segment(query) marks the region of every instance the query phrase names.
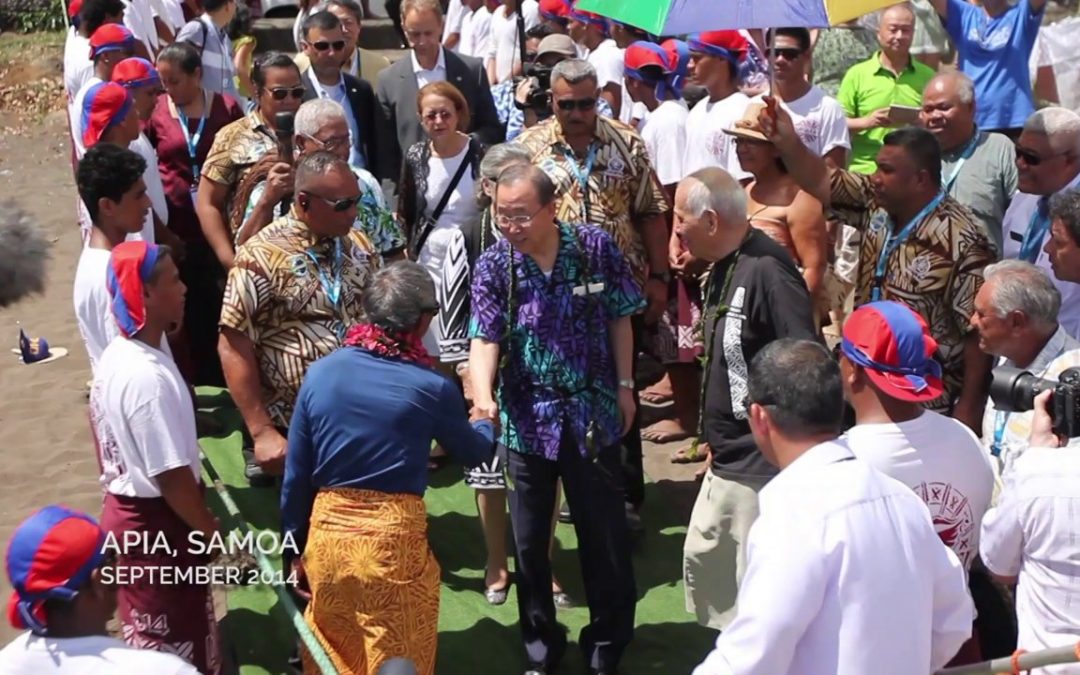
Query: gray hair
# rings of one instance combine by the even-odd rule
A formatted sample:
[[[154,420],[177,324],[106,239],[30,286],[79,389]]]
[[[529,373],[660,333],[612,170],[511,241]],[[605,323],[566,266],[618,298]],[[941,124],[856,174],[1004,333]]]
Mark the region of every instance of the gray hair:
[[[747,200],[744,188],[725,170],[715,167],[710,167],[694,172],[682,180],[686,186],[686,204],[691,216],[695,218],[699,217],[707,210],[711,210],[725,223],[745,222],[747,218]]]
[[[326,124],[339,119],[347,121],[344,108],[340,104],[333,100],[325,98],[317,98],[303,103],[299,108],[294,118],[294,131],[296,135],[302,135],[314,138]]]
[[[527,181],[534,187],[539,204],[546,206],[555,199],[556,188],[554,183],[546,173],[532,164],[512,163],[501,171],[497,178],[497,185],[501,187],[515,184],[522,181]]]
[[[1008,259],[991,264],[984,269],[983,274],[986,283],[991,284],[991,305],[998,316],[1003,317],[1015,311],[1020,311],[1040,326],[1048,327],[1056,326],[1061,305],[1061,295],[1045,272],[1037,266],[1022,260]]]
[[[975,92],[973,80],[967,75],[960,70],[941,72],[935,75],[925,88],[927,90],[936,83],[953,82],[955,83],[958,98],[963,105],[971,105],[975,100]]]
[[[1080,246],[1080,189],[1074,188],[1058,192],[1050,198],[1049,207],[1049,214],[1052,220],[1059,220],[1069,233],[1075,242]]]
[[[302,156],[297,162],[294,181],[296,193],[305,190],[314,179],[325,175],[335,170],[347,172],[351,175],[351,169],[347,161],[326,150],[319,150]]]
[[[1023,132],[1045,135],[1048,139],[1052,151],[1060,153],[1069,152],[1080,152],[1080,115],[1068,109],[1060,107],[1047,107],[1033,113],[1026,121],[1023,127]]]
[[[409,11],[429,11],[434,13],[442,20],[444,13],[441,3],[437,0],[401,0],[400,11],[401,18],[404,18]]]
[[[561,80],[571,85],[578,84],[590,78],[594,84],[598,84],[598,76],[594,67],[587,61],[580,59],[567,59],[556,64],[553,68],[550,77],[552,85],[557,81]]]
[[[361,299],[366,321],[392,334],[405,335],[413,331],[424,316],[439,310],[435,286],[428,271],[416,262],[408,261],[398,261],[378,270],[362,292]]]
[[[525,147],[516,143],[508,142],[494,145],[487,150],[480,164],[480,172],[481,180],[476,183],[477,200],[482,209],[490,206],[491,200],[485,192],[485,181],[489,185],[497,180],[502,171],[513,164],[531,164],[531,156]]]

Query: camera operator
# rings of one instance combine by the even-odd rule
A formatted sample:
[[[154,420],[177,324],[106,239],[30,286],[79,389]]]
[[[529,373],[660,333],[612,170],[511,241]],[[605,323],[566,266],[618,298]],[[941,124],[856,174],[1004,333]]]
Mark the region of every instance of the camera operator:
[[[985,353],[998,357],[995,367],[1019,368],[1041,378],[1056,380],[1061,371],[1068,367],[1080,364],[1080,346],[1058,323],[1061,301],[1060,293],[1043,270],[1033,264],[1017,260],[1005,260],[988,266],[984,271],[985,283],[976,295],[971,323],[978,333],[979,347]],[[1013,462],[1026,450],[1032,422],[1032,412],[1005,412],[991,397],[985,409],[982,428],[982,443],[997,460],[997,465],[1003,475],[1009,471]],[[1002,379],[998,369],[995,384]]]
[[[1058,421],[1050,415],[1050,391],[1034,398],[1034,411],[1028,450],[1013,463],[1012,470],[1007,476],[997,505],[986,513],[981,526],[980,556],[987,569],[1004,584],[1016,584],[1015,597],[1018,630],[1017,641],[1018,652],[1074,645],[1080,638],[1080,606],[1074,600],[1080,596],[1080,543],[1075,536],[1077,511],[1080,506],[1080,455],[1071,448],[1062,449],[1065,440],[1053,432],[1053,426]],[[1047,668],[1046,672],[1076,672],[1072,669],[1060,670]]]
[[[551,117],[550,76],[552,68],[560,62],[577,57],[574,43],[567,35],[553,34],[547,26],[541,25],[526,32],[526,51],[528,62],[525,69],[526,78],[499,86],[514,86],[513,104],[510,110],[506,125],[507,130],[506,139],[511,142],[525,129]],[[597,100],[596,108],[598,114],[610,119],[614,115],[609,103],[602,97]]]

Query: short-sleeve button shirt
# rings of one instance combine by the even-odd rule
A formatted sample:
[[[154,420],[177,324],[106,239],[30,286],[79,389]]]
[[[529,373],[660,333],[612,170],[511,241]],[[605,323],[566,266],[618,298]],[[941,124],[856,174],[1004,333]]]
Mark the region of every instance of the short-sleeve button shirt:
[[[984,228],[967,208],[946,196],[887,259],[881,299],[902,302],[921,315],[926,321],[939,347],[937,356],[943,367],[946,394],[925,407],[938,411],[948,412],[952,401],[959,395],[963,377],[963,341],[970,330],[969,321],[974,309],[974,298],[983,282],[983,269],[996,260],[996,252]],[[837,170],[832,173],[831,194],[833,205],[845,212],[847,222],[862,231],[855,299],[856,307],[870,301],[878,258],[891,232],[890,219],[876,203],[868,175]]]
[[[499,240],[478,258],[473,272],[470,337],[498,343],[505,361],[501,364],[498,397],[501,421],[501,442],[513,451],[557,459],[562,435],[570,433],[582,448],[589,419],[598,422],[601,444],[610,445],[620,438],[616,379],[608,322],[643,310],[645,302],[624,258],[609,235],[596,227],[561,224],[559,250],[550,277],[544,274],[532,259],[513,249],[506,239]],[[586,297],[586,278],[591,296]]]
[[[555,181],[557,192],[557,217],[564,222],[587,222],[608,232],[627,259],[635,281],[642,286],[645,280],[647,259],[639,224],[641,219],[666,212],[669,207],[661,186],[652,169],[644,141],[637,132],[627,125],[597,116],[594,140],[598,148],[592,169],[588,176],[587,215],[585,211],[586,199],[577,176],[584,169],[585,157],[577,157],[566,141],[557,121],[553,119],[526,130],[516,140],[530,152],[534,163]],[[575,167],[571,165],[566,153],[574,158]]]
[[[379,264],[379,256],[365,235],[355,228],[343,238],[316,238],[307,225],[291,213],[273,222],[237,249],[234,267],[230,270],[226,287],[220,325],[239,331],[254,342],[260,374],[264,402],[275,425],[287,427],[300,386],[309,364],[337,348],[348,326],[362,318],[361,293]],[[336,244],[341,241],[340,272],[340,296],[337,303],[332,302],[326,288],[337,276]]]
[[[233,193],[245,175],[266,153],[276,148],[276,140],[273,133],[256,111],[224,127],[218,132],[201,170],[203,176],[217,184],[230,187],[230,203]],[[236,231],[231,234],[235,237]]]

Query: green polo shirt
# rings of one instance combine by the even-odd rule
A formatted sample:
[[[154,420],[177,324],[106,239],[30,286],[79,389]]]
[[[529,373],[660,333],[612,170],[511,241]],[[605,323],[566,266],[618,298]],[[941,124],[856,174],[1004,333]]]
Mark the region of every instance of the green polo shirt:
[[[881,51],[877,51],[870,58],[851,67],[842,80],[837,97],[848,118],[864,117],[879,109],[888,107],[893,104],[916,107],[921,106],[922,92],[935,73],[931,68],[913,59],[899,77],[880,64]],[[867,174],[876,171],[876,158],[884,137],[893,129],[888,126],[865,131],[852,136],[852,150],[849,171]]]

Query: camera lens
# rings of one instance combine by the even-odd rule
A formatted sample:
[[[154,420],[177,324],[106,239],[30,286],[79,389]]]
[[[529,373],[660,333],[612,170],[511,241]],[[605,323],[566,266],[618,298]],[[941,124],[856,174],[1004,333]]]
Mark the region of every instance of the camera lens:
[[[1033,401],[1036,396],[1043,391],[1054,387],[1054,383],[1035,376],[1031,373],[1017,368],[1003,367],[994,368],[990,389],[990,396],[998,410],[1005,412],[1025,412],[1033,409]]]

